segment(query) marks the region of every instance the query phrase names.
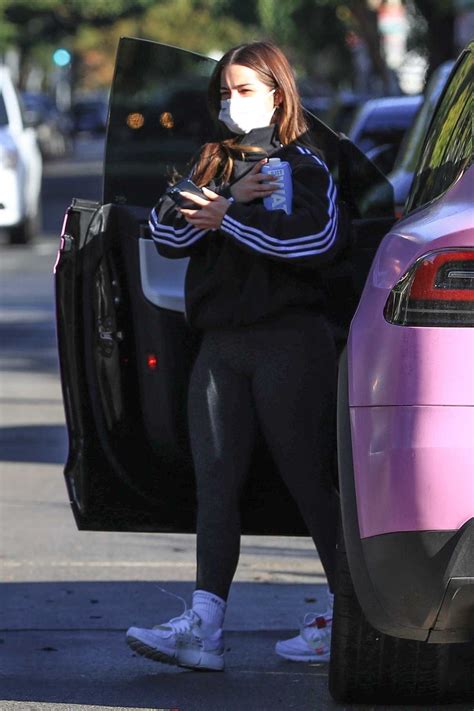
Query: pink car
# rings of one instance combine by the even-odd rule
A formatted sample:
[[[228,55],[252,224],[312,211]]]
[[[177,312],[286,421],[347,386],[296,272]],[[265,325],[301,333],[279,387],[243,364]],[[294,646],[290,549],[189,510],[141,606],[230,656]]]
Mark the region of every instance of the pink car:
[[[472,163],[472,96],[474,81],[474,42],[457,61],[428,131],[403,218],[394,225],[378,248],[350,329],[346,350],[340,365],[339,420],[339,474],[346,555],[342,553],[340,585],[336,603],[330,683],[332,694],[338,701],[435,701],[474,698],[474,211],[474,167]]]
[[[340,353],[338,442],[334,444],[334,483],[340,489],[343,530],[330,667],[330,690],[336,701],[429,703],[474,697],[474,449],[474,240],[472,211],[468,210],[473,184],[468,97],[472,89],[472,46],[457,63],[432,123],[408,203],[406,217],[394,225],[393,193],[387,180],[353,144],[310,115],[314,140],[323,150],[351,216],[352,242],[347,254],[324,272],[331,310],[329,314]],[[188,260],[167,260],[157,253],[147,225],[150,211],[166,187],[170,167],[183,172],[187,161],[215,131],[206,108],[207,83],[216,61],[181,49],[126,37],[120,41],[109,110],[102,202],[74,199],[66,214],[56,268],[56,296],[59,351],[69,442],[65,478],[77,527],[92,530],[191,532],[195,530],[194,478],[186,427],[186,387],[200,334],[190,332],[184,317],[184,278]],[[242,499],[242,529],[245,534],[307,535],[307,531],[278,474],[262,440],[255,450],[250,478]],[[369,200],[376,190],[377,207]]]

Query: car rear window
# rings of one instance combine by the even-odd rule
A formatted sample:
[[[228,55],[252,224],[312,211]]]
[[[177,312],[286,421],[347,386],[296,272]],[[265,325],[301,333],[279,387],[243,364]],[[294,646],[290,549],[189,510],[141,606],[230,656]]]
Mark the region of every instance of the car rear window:
[[[459,177],[471,162],[473,153],[472,102],[472,96],[474,85],[474,63],[472,54],[468,52],[461,61],[447,88],[435,115],[422,152],[422,156],[417,168],[411,192],[407,204],[407,212],[430,202],[444,193]]]

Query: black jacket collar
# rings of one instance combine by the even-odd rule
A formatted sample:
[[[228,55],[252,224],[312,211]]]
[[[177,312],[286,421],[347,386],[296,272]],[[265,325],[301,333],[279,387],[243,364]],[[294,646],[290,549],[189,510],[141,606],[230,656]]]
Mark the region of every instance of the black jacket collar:
[[[262,154],[264,155],[273,153],[281,147],[281,144],[278,137],[278,129],[276,124],[272,124],[269,126],[253,129],[249,132],[239,137],[239,143],[243,145],[258,147],[262,149]]]

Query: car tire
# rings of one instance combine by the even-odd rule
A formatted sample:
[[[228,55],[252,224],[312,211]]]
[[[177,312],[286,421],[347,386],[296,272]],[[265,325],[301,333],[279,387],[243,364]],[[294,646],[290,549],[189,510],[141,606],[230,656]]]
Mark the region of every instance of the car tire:
[[[8,233],[8,241],[10,245],[22,245],[27,244],[31,241],[32,235],[31,222],[27,219],[19,224],[13,227],[9,228]]]
[[[41,211],[40,211],[33,217],[28,217],[19,224],[8,229],[8,241],[10,245],[23,245],[31,243],[40,230],[41,220]]]
[[[436,644],[396,638],[381,633],[369,624],[358,602],[352,582],[345,549],[342,544],[338,549],[338,566],[333,623],[331,655],[329,673],[329,691],[337,703],[391,704],[436,703],[472,700],[474,696],[473,668],[474,660],[474,644]]]

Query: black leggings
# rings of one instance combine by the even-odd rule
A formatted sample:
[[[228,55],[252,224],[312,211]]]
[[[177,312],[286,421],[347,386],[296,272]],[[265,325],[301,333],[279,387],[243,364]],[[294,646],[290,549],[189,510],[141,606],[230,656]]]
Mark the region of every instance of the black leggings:
[[[205,332],[191,376],[188,407],[191,444],[196,476],[198,509],[197,526],[197,589],[204,589],[226,599],[238,562],[240,550],[240,512],[239,499],[248,473],[258,426],[261,431],[280,474],[296,502],[319,553],[331,589],[333,590],[338,513],[338,496],[332,482],[332,464],[334,453],[337,356],[332,335],[324,317],[316,313],[300,310],[271,318],[254,325]]]

